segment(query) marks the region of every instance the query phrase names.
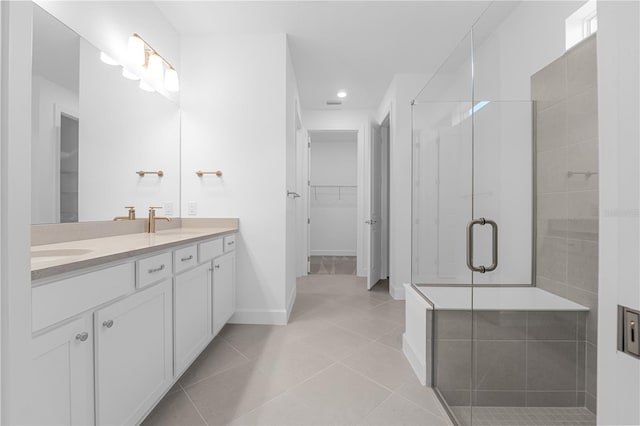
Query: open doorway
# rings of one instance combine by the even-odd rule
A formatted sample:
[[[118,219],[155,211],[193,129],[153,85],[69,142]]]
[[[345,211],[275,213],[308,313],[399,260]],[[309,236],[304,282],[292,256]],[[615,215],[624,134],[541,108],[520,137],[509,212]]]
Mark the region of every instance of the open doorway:
[[[328,274],[355,275],[357,262],[357,206],[358,198],[357,175],[358,171],[357,152],[358,130],[324,130],[322,131],[309,131],[310,149],[309,160],[309,238],[310,254],[309,273],[314,274]]]

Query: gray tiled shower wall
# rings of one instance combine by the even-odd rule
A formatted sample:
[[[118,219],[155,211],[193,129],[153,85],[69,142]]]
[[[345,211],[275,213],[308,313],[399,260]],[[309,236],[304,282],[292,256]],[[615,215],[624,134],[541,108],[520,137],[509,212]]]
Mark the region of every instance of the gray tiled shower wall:
[[[492,311],[479,311],[472,313],[468,311],[432,311],[435,323],[434,384],[444,396],[450,406],[469,406],[473,397],[474,406],[561,407],[585,406],[585,316],[584,312]]]
[[[598,174],[587,175],[570,173],[598,173],[597,53],[597,40],[595,35],[572,48],[565,54],[532,76],[531,81],[532,98],[536,103],[537,215],[537,251],[536,286],[591,308],[586,320],[586,380],[585,405],[594,413],[596,409],[596,377],[598,282]]]

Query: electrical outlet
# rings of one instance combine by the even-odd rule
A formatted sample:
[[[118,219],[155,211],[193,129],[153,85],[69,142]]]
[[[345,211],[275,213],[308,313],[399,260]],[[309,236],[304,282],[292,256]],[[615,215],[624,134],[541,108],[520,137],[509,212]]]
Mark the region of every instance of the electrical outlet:
[[[187,207],[189,217],[190,216],[196,216],[197,214],[197,202],[191,201],[192,202],[188,202]]]
[[[165,216],[172,217],[174,216],[174,206],[173,202],[165,202],[164,205],[163,212]]]

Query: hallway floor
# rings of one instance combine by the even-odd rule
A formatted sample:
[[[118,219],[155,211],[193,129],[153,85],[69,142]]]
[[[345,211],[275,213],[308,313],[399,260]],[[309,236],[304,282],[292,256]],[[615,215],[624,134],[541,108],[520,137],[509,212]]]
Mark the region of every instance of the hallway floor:
[[[389,295],[387,282],[381,282],[371,291],[367,291],[365,280],[351,275],[318,274],[298,279],[296,302],[288,326],[244,325],[227,325],[143,423],[147,425],[213,425],[222,424],[245,425],[339,425],[347,424],[374,425],[451,425],[432,389],[420,385],[401,351],[401,338],[404,328],[404,301],[394,301]]]
[[[310,274],[331,274],[352,275],[356,275],[357,256],[310,256]]]

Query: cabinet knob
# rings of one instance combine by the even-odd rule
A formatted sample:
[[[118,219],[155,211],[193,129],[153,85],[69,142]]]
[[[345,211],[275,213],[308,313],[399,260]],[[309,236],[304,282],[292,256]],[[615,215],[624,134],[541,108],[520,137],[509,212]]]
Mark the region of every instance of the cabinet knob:
[[[114,324],[113,320],[108,320],[103,322],[103,326],[107,328],[111,328],[113,325]]]
[[[89,335],[88,336],[88,332],[84,332],[77,334],[75,337],[76,340],[83,342],[87,340]]]
[[[219,266],[221,265],[218,264],[214,265],[215,270],[216,269],[219,269],[221,267]]]

